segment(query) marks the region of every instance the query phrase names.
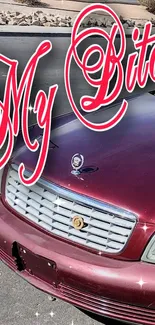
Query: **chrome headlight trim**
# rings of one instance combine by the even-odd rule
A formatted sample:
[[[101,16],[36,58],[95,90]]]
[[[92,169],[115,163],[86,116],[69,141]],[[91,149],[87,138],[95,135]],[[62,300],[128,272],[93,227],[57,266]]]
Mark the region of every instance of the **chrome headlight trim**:
[[[152,259],[151,258],[151,254],[153,251],[154,250],[155,252],[155,235],[153,235],[153,236],[148,243],[145,249],[141,258],[141,261],[152,264],[155,264],[155,254],[154,256],[154,260]]]

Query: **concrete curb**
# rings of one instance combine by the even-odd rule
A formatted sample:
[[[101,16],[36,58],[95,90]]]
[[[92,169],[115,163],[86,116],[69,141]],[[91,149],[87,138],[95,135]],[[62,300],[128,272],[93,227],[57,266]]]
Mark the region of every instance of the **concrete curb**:
[[[20,35],[24,35],[33,36],[44,34],[44,35],[49,34],[55,36],[59,35],[59,37],[62,33],[62,36],[69,35],[71,35],[72,29],[71,27],[52,27],[28,26],[15,26],[9,25],[11,26],[6,25],[4,26],[0,26],[0,35],[2,36],[6,34],[13,34],[11,35],[17,34],[18,36]]]
[[[139,2],[135,0],[136,1],[132,0],[122,0],[124,1],[116,0],[106,0],[104,1],[100,1],[100,3],[104,3],[108,5],[109,4],[117,4],[124,5],[122,4],[135,5],[140,5],[140,4]],[[77,0],[77,2],[89,3],[88,2],[88,0]],[[94,3],[94,0],[89,0],[90,3]],[[71,1],[73,0],[69,0],[67,1]]]
[[[67,37],[71,35],[72,29],[72,27],[53,27],[25,26],[10,26],[6,25],[4,26],[0,26],[0,35],[3,36],[7,35],[7,36],[11,35],[13,36],[17,35],[18,36],[31,36],[42,35],[44,36],[49,35],[55,37],[58,35],[60,38],[61,34],[63,37]],[[131,37],[133,29],[134,28],[130,27],[126,30],[125,29],[126,35],[126,37]],[[106,29],[108,33],[111,29],[108,27],[106,28],[104,28],[104,30]],[[155,27],[153,27],[152,30],[153,33],[155,33]],[[143,28],[140,28],[141,34],[143,33]]]

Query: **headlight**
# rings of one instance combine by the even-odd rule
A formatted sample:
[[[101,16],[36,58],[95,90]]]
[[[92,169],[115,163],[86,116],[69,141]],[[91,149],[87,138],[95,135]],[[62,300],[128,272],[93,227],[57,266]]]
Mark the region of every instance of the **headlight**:
[[[154,263],[155,265],[155,235],[154,235],[148,244],[143,254],[141,259],[142,261],[150,263]]]

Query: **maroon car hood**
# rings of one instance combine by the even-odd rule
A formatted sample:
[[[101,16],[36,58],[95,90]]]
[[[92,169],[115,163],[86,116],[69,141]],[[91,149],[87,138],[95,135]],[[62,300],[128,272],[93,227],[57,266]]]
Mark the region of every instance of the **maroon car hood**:
[[[138,214],[141,221],[155,222],[155,97],[149,94],[146,94],[130,101],[128,111],[122,121],[114,128],[106,132],[99,133],[91,131],[82,125],[77,119],[57,128],[52,133],[52,141],[57,145],[54,149],[50,146],[47,162],[44,170],[43,177],[49,181],[74,191],[129,210]],[[37,153],[30,153],[25,147],[18,149],[12,161],[17,164],[23,161],[28,170],[34,170],[38,157]],[[79,153],[83,155],[85,160],[83,172],[78,177],[72,174],[71,158],[75,153]],[[112,108],[102,114],[102,119],[112,112]]]

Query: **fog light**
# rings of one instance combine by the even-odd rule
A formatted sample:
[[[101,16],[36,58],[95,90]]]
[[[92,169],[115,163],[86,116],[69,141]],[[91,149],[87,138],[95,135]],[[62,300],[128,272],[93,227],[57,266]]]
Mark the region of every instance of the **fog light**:
[[[142,256],[141,260],[145,262],[152,263],[154,263],[155,265],[155,236],[153,236],[150,241],[146,247],[146,248]]]

